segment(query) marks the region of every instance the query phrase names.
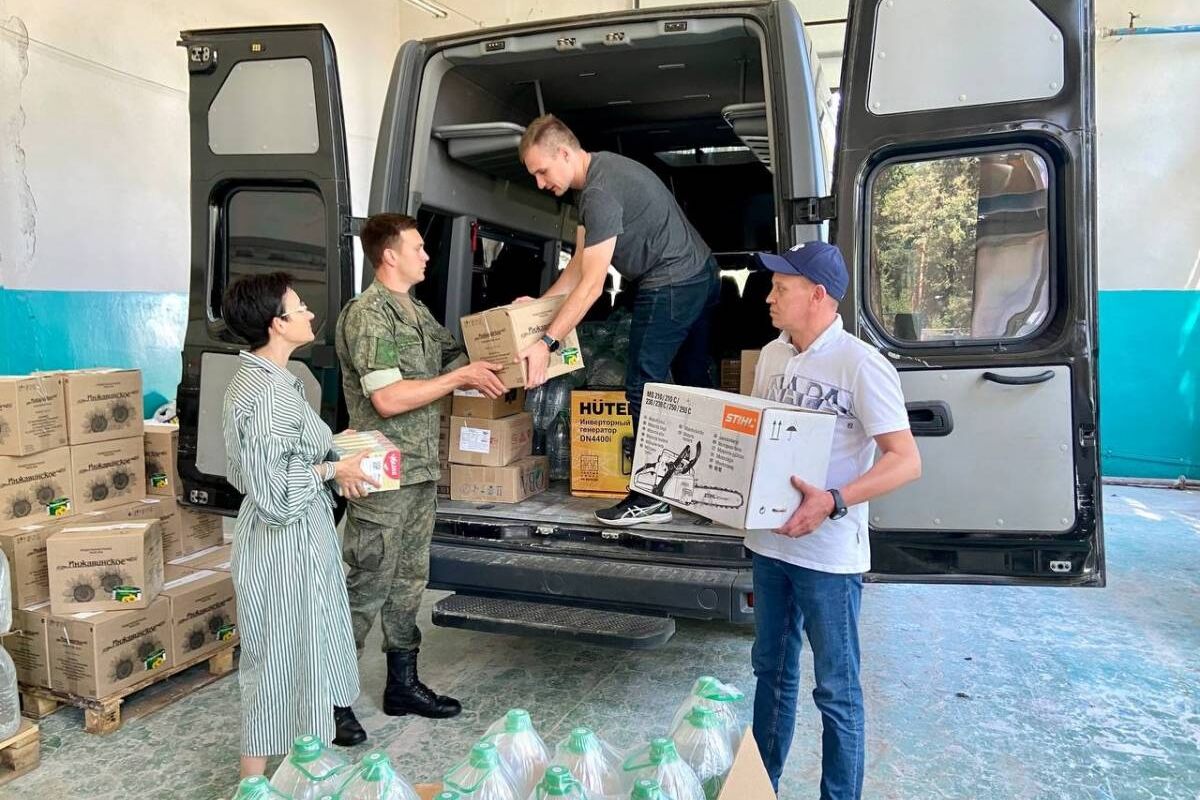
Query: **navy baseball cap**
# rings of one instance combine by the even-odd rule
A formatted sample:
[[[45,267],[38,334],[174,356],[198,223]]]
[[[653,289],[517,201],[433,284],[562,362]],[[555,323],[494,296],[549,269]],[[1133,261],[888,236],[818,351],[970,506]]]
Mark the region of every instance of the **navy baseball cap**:
[[[755,259],[761,267],[776,273],[804,276],[815,283],[824,286],[829,295],[839,301],[843,299],[847,291],[849,279],[846,266],[839,249],[832,245],[819,241],[811,241],[796,245],[779,255],[765,252],[755,253]]]

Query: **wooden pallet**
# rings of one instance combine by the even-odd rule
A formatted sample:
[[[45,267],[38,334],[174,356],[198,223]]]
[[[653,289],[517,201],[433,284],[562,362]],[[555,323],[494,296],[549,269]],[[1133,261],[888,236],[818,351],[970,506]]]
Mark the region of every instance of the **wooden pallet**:
[[[0,741],[0,785],[4,785],[36,768],[40,762],[40,738],[38,724],[23,718],[17,733],[4,741]]]
[[[220,679],[235,670],[235,643],[214,653],[190,660],[123,689],[113,695],[99,699],[88,698],[65,692],[25,685],[20,686],[23,715],[39,719],[53,713],[63,704],[83,709],[85,732],[105,736],[120,729],[123,723],[144,717]]]

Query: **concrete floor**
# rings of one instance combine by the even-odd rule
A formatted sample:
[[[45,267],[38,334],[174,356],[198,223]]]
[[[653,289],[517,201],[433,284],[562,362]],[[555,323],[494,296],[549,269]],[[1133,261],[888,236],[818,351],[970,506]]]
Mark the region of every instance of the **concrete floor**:
[[[869,735],[865,796],[872,798],[1051,798],[1196,800],[1200,789],[1200,493],[1108,487],[1105,492],[1109,586],[1102,590],[1055,590],[989,587],[867,586],[863,604],[862,629]],[[383,716],[376,707],[384,678],[381,655],[364,659],[364,695],[355,706],[376,747],[384,747],[410,780],[430,780],[462,756],[487,725],[511,706],[528,707],[542,736],[552,743],[575,724],[591,725],[623,748],[666,725],[696,675],[711,673],[753,691],[749,660],[751,631],[729,626],[683,622],[670,644],[653,652],[629,653],[568,644],[438,629],[428,625],[429,594],[421,675],[433,688],[461,697],[467,710],[459,719],[441,722]],[[80,712],[66,708],[43,722],[43,763],[34,773],[0,789],[0,798],[117,798],[149,796],[210,800],[232,794],[238,746],[237,679],[228,678],[105,739],[82,733]],[[806,703],[780,797],[816,797],[819,777],[819,717]]]

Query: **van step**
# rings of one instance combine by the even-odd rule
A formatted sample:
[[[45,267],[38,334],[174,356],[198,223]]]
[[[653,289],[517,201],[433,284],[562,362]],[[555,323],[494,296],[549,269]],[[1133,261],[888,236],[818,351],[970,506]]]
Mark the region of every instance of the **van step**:
[[[436,602],[432,616],[435,625],[511,635],[541,636],[628,649],[651,649],[665,644],[675,632],[674,619],[543,603],[455,594]]]

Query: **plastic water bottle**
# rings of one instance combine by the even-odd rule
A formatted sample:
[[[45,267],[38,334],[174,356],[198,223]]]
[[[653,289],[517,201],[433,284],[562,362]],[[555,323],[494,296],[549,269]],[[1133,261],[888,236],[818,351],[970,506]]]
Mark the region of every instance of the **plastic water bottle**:
[[[732,765],[733,757],[724,726],[715,712],[708,708],[696,705],[673,732],[672,737],[680,756],[692,767],[701,782],[707,800],[716,800]]]
[[[715,712],[720,720],[728,738],[731,752],[736,754],[742,737],[743,731],[735,706],[744,700],[745,694],[736,687],[725,683],[712,676],[702,676],[696,680],[689,695],[680,706],[673,719],[671,729],[675,731],[694,706],[702,706]]]
[[[450,770],[443,778],[444,786],[463,795],[464,800],[523,800],[518,791],[516,781],[502,761],[495,745],[488,741],[481,741],[471,748],[468,758]]]
[[[512,709],[487,729],[484,740],[495,744],[501,759],[514,779],[519,797],[523,799],[528,796],[550,763],[550,757],[546,745],[534,728],[529,713],[523,709]]]
[[[288,796],[275,790],[265,776],[253,776],[242,779],[232,800],[291,800]]]
[[[622,762],[618,753],[586,726],[572,729],[567,738],[557,744],[553,760],[554,764],[567,767],[573,777],[579,781],[590,800],[606,800],[610,798],[622,798],[626,793],[623,784]]]
[[[565,798],[569,800],[589,800],[588,796],[579,782],[574,779],[567,768],[559,765],[554,765],[546,769],[542,779],[528,796],[528,800],[550,800],[554,798]]]
[[[11,580],[9,572],[9,566],[7,558],[3,551],[0,551],[0,635],[9,632],[11,628],[12,618],[12,603]]]
[[[382,752],[373,752],[364,757],[335,795],[340,800],[420,800],[413,787],[392,766],[386,754]]]
[[[569,410],[565,409],[555,417],[550,429],[547,446],[547,452],[549,459],[550,479],[555,480],[569,480],[571,475],[571,446],[569,416]]]
[[[273,787],[294,800],[315,800],[323,795],[333,793],[349,776],[351,767],[343,757],[326,747],[315,735],[296,736],[289,756],[279,765],[270,782]]]
[[[14,664],[8,652],[4,647],[0,646],[0,740],[6,739],[16,734],[20,726],[21,720],[16,672]]]
[[[629,796],[630,800],[673,800],[662,791],[659,781],[651,779],[638,779],[634,784]]]
[[[623,765],[628,789],[632,790],[638,779],[649,778],[657,781],[662,791],[673,800],[706,800],[704,789],[694,770],[681,758],[673,741],[669,738],[662,737],[651,740],[648,746],[641,747],[628,757]]]
[[[457,792],[450,790],[439,792],[432,800],[462,800],[462,796]]]

